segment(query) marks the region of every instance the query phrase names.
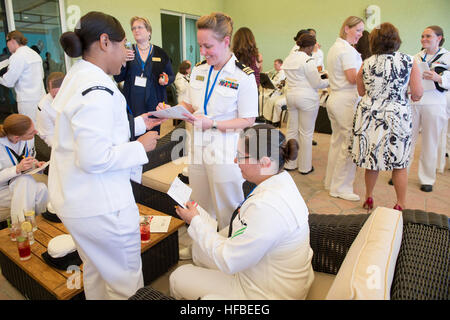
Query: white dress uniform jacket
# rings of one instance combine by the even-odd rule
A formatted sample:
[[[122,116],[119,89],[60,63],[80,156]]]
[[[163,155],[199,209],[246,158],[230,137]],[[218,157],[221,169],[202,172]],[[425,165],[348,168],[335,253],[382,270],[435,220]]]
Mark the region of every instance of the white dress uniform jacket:
[[[35,156],[34,143],[34,139],[26,141],[20,141],[14,145],[7,137],[0,137],[0,207],[7,207],[11,208],[12,221],[24,221],[24,210],[34,210],[38,214],[44,212],[46,208],[48,191],[45,184],[36,182],[31,175],[21,174],[16,173],[18,161],[14,156],[10,157],[8,153],[7,147],[19,155],[24,154],[30,156]]]
[[[299,171],[304,173],[309,172],[312,168],[312,141],[315,124],[319,107],[319,100],[318,89],[322,89],[328,87],[328,80],[321,79],[319,72],[318,72],[315,59],[301,51],[291,53],[285,60],[282,66],[287,76],[287,102],[289,117],[286,140],[295,139],[299,142],[300,149],[299,158],[295,161],[288,161],[284,168],[293,169],[298,167]]]
[[[53,137],[56,118],[56,111],[52,106],[53,98],[49,92],[41,100],[38,105],[38,109],[36,117],[37,119],[36,124],[36,128],[39,133],[39,135],[46,143],[50,148],[52,145],[52,141]]]
[[[358,72],[362,63],[361,55],[345,40],[338,37],[336,41],[330,49],[327,56],[327,67],[331,92],[327,104],[327,111],[330,119],[332,130],[332,134],[325,180],[325,188],[330,190],[330,194],[342,194],[350,195],[355,201],[360,199],[353,194],[353,183],[356,171],[356,167],[349,155],[348,150],[353,122],[354,115],[359,98],[357,91],[356,84],[352,84],[346,79],[344,70],[354,69]]]
[[[412,102],[412,116],[413,126],[412,139],[413,147],[416,143],[421,128],[422,143],[418,174],[419,180],[422,185],[434,185],[436,178],[436,170],[439,166],[438,163],[442,161],[438,154],[439,145],[448,120],[447,113],[447,105],[446,92],[441,92],[436,89],[425,90],[420,101]],[[432,56],[427,54],[425,49],[413,56],[417,63],[421,63],[424,60],[429,63],[440,54],[444,54],[430,65],[430,71],[439,66],[445,68],[449,71],[444,71],[442,75],[442,83],[440,86],[445,89],[450,89],[450,53],[444,48],[440,48],[439,52]],[[411,160],[414,157],[414,146],[411,155]]]
[[[135,204],[130,182],[131,168],[147,163],[148,159],[143,145],[137,141],[129,143],[130,135],[130,129],[127,117],[126,101],[111,78],[104,73],[100,68],[84,60],[80,60],[69,71],[63,82],[59,92],[54,101],[53,106],[57,113],[57,118],[50,162],[51,168],[49,175],[49,187],[52,203],[59,216],[63,216],[80,218],[100,215],[120,210],[130,205]],[[89,91],[95,86],[101,89]]]
[[[221,235],[209,224],[207,216],[197,216],[192,219],[188,232],[201,249],[203,254],[214,262],[216,267],[220,272],[216,272],[218,283],[213,280],[200,283],[197,279],[205,279],[202,274],[209,274],[210,269],[195,267],[191,270],[182,268],[175,271],[171,278],[171,292],[178,298],[195,299],[199,296],[213,294],[232,299],[305,299],[314,277],[311,261],[313,253],[309,243],[308,209],[294,182],[289,173],[283,171],[258,185],[244,203],[233,222],[232,234],[229,238]],[[218,286],[221,277],[231,280],[229,288],[222,288]],[[196,285],[190,285],[191,281],[196,281]],[[192,274],[183,273],[187,270]]]
[[[209,129],[202,132],[194,133],[191,145],[193,149],[189,153],[191,157],[189,169],[190,184],[193,190],[192,197],[197,202],[207,211],[217,218],[221,229],[229,223],[233,211],[243,199],[242,185],[243,181],[239,167],[234,162],[239,135],[237,131],[225,132]],[[250,74],[251,68],[247,73],[236,64],[236,58],[233,53],[232,56],[220,72],[206,108],[206,115],[212,119],[219,121],[241,118],[252,118],[258,116],[258,93],[254,75]],[[188,93],[183,101],[193,106],[194,114],[205,114],[204,105],[208,76],[211,66],[204,62],[196,65],[191,73]],[[210,77],[209,88],[209,94],[218,70],[213,70]]]
[[[189,85],[189,75],[184,75],[178,72],[176,75],[175,79],[174,84],[176,88],[177,98],[178,102],[179,102],[183,101]]]
[[[42,59],[36,52],[27,46],[21,46],[16,51],[9,59],[8,71],[0,79],[0,84],[10,88],[14,87],[16,94],[16,99],[18,103],[18,107],[19,113],[27,115],[35,122],[36,120],[36,105],[45,93],[43,81],[44,75]]]

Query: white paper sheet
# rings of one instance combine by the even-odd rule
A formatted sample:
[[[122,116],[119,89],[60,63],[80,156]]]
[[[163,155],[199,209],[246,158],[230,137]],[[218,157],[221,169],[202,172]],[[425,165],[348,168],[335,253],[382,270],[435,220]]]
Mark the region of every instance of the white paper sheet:
[[[150,228],[150,232],[153,233],[164,233],[168,232],[168,230],[171,220],[171,216],[170,216],[169,216],[147,215],[148,219],[151,219]],[[140,216],[141,222],[143,222],[144,218],[144,216]]]
[[[43,170],[47,167],[48,167],[49,163],[49,162],[50,161],[46,162],[40,167],[38,167],[34,169],[30,169],[23,172],[22,174],[26,174],[31,175],[35,174]]]
[[[0,70],[6,67],[8,67],[9,63],[9,60],[7,59],[5,60],[4,60],[0,62]]]
[[[423,79],[423,72],[426,71],[431,71],[427,62],[421,61],[423,62],[419,62],[418,65],[422,78],[422,84],[424,91],[432,90],[436,89],[434,82],[431,80],[429,80]]]
[[[158,118],[173,119],[179,119],[184,120],[188,119],[195,120],[196,118],[187,110],[182,106],[181,105],[177,105],[166,109],[157,111],[149,112],[149,114]],[[183,115],[186,114],[187,116]]]
[[[167,193],[171,198],[175,200],[178,204],[184,208],[185,208],[185,204],[189,201],[191,193],[192,193],[192,189],[181,181],[177,176],[172,183]]]

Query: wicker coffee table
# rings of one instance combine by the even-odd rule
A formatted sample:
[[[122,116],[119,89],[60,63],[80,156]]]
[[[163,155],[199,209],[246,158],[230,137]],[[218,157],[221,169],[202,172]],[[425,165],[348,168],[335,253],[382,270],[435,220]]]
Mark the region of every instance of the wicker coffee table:
[[[54,237],[69,233],[62,223],[53,223],[39,216],[37,218],[38,230],[34,232],[35,242],[31,247],[32,255],[31,259],[24,261],[20,261],[16,244],[10,240],[8,229],[0,230],[0,263],[2,275],[27,298],[32,300],[55,299],[61,300],[84,299],[82,279],[82,264],[80,268],[80,286],[76,286],[73,278],[76,272],[69,273],[52,267],[45,263],[41,256],[47,249],[48,242]],[[141,244],[144,284],[148,284],[169,270],[169,268],[178,262],[178,229],[185,224],[182,220],[172,217],[168,233],[151,233],[151,241],[145,244]],[[160,212],[142,205],[137,204],[141,215],[166,215]]]

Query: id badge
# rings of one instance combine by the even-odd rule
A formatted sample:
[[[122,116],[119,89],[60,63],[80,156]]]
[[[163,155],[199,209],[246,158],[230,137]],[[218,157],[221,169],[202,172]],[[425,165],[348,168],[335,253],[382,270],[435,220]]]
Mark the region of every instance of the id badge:
[[[143,166],[136,166],[131,169],[131,174],[130,179],[135,182],[141,184],[142,180],[142,176]]]
[[[145,88],[146,86],[147,78],[145,77],[136,76],[135,79],[135,86],[143,87]]]

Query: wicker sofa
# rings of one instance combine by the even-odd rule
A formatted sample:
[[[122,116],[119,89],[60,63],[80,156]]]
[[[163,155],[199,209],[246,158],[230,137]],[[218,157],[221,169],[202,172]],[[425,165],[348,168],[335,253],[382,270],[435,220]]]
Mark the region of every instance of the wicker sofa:
[[[390,291],[390,300],[450,300],[450,241],[449,218],[443,215],[416,210],[404,210],[403,215],[403,230],[400,248],[395,266],[395,271]],[[324,284],[322,290],[326,292],[330,283],[339,270],[352,244],[369,216],[364,214],[348,215],[332,215],[310,214],[309,218],[310,232],[310,243],[314,252],[312,263],[316,275],[322,275],[329,276],[328,285]],[[138,290],[130,299],[135,300],[144,300],[173,299],[148,286]],[[321,289],[317,287],[313,289],[317,291]]]

